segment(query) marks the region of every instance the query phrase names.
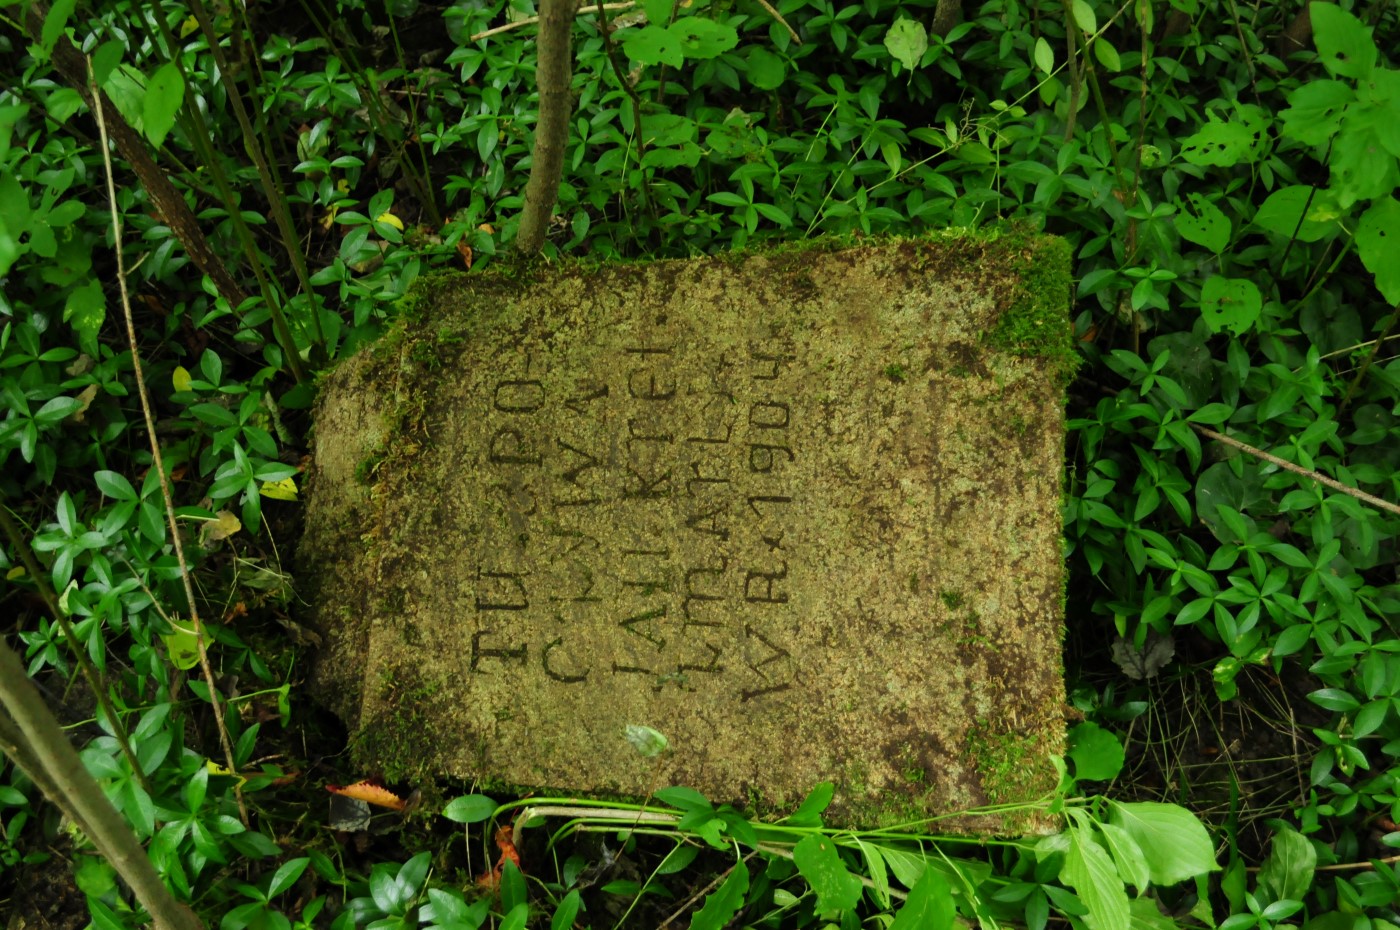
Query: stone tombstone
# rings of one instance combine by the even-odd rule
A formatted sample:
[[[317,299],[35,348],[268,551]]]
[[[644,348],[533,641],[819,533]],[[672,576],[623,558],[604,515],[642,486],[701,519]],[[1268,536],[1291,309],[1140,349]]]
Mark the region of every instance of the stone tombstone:
[[[593,268],[566,264],[518,275],[446,275],[421,282],[397,329],[326,376],[319,402],[299,577],[323,641],[314,681],[350,727],[361,765],[401,780],[447,775],[508,792],[564,791],[636,798],[671,783],[772,815],[788,812],[820,781],[836,785],[828,821],[876,825],[940,818],[936,829],[1011,833],[1049,828],[1041,814],[966,815],[971,808],[1037,799],[1057,784],[1049,756],[1063,751],[1061,500],[1064,390],[1072,360],[1067,247],[1051,238],[1012,232],[1001,237],[946,237]],[[628,742],[628,725],[650,726],[669,738],[668,751],[649,759]]]

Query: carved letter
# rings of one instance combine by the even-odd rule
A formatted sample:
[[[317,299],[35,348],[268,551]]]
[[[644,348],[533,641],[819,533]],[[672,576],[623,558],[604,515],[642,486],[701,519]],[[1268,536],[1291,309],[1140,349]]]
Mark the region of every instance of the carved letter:
[[[751,471],[758,473],[767,473],[772,471],[777,463],[774,452],[785,454],[789,462],[793,461],[795,456],[788,446],[751,443],[750,448],[750,454],[749,458]]]
[[[790,412],[788,404],[777,402],[766,401],[754,403],[751,407],[749,413],[749,422],[751,426],[764,429],[786,429],[789,424]]]
[[[537,380],[510,380],[498,383],[495,390],[494,401],[495,410],[512,413],[527,413],[537,411],[544,405],[545,395],[542,383]]]
[[[526,573],[498,572],[487,572],[478,569],[478,591],[475,604],[477,611],[520,611],[528,609],[529,603],[526,589],[523,579]],[[486,590],[486,579],[506,582],[504,589],[500,584],[489,585],[496,589],[492,591]]]
[[[566,684],[579,683],[585,681],[589,674],[589,670],[584,670],[582,674],[570,675],[560,673],[551,668],[550,661],[550,652],[563,643],[562,638],[556,638],[544,647],[541,657],[542,665],[547,676],[553,680]]]
[[[785,561],[781,569],[776,572],[762,572],[752,571],[746,572],[744,587],[745,601],[751,603],[775,603],[780,604],[788,602],[788,595],[784,592],[774,593],[774,582],[785,579],[787,575],[787,567]],[[751,586],[764,593],[751,593]],[[754,581],[760,581],[759,585],[753,586]]]
[[[480,664],[483,659],[498,659],[503,665],[509,661],[514,661],[523,666],[527,661],[528,644],[521,643],[517,648],[486,648],[482,646],[482,641],[485,637],[493,635],[492,630],[482,630],[473,634],[472,639],[470,666],[471,672],[481,672]]]
[[[492,437],[489,444],[488,460],[494,464],[507,464],[540,465],[541,456],[527,454],[525,439],[519,431],[507,428],[500,428]]]

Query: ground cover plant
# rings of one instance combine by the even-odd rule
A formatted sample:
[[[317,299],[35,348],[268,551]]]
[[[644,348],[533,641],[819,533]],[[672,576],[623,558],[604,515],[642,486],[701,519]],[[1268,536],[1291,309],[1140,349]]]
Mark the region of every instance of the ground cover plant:
[[[560,799],[490,797],[467,786],[407,786],[360,830],[355,806],[328,818],[323,784],[355,781],[339,762],[344,740],[298,689],[315,633],[300,626],[289,558],[314,372],[377,335],[423,272],[511,260],[537,110],[531,3],[316,0],[281,7],[65,0],[0,6],[0,354],[4,631],[175,897],[220,928],[731,926],[1147,926],[1374,928],[1396,923],[1400,755],[1400,581],[1397,577],[1400,243],[1400,16],[1392,3],[1243,5],[1233,0],[989,0],[985,4],[803,1],[583,4],[573,22],[573,111],[546,260],[684,256],[817,236],[854,238],[1016,222],[1065,237],[1074,250],[1079,374],[1072,387],[1065,506],[1071,743],[1059,791],[1038,803],[1065,816],[1066,831],[1050,839],[959,844],[925,823],[906,832],[826,830],[822,787],[782,824],[763,824],[674,786],[631,809]],[[112,928],[141,925],[112,868],[12,763],[0,770],[0,900],[32,922]],[[92,87],[111,100],[114,193],[110,195]],[[664,735],[641,732],[638,752],[661,752]]]

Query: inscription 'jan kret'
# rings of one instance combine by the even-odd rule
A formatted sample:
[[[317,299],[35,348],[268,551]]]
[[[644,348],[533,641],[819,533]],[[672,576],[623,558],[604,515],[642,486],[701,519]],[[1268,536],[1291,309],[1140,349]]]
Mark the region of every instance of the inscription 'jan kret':
[[[960,262],[991,247],[957,240],[776,257],[761,255],[599,269],[554,268],[517,280],[476,275],[436,282],[398,338],[341,366],[328,379],[317,416],[316,474],[310,484],[303,572],[327,641],[317,679],[358,735],[368,767],[404,764],[459,778],[487,777],[512,786],[642,795],[659,783],[688,784],[720,802],[761,798],[771,811],[790,807],[822,780],[838,785],[831,816],[899,818],[892,796],[928,814],[1039,796],[1057,777],[1044,757],[1062,747],[1060,492],[1063,421],[1060,389],[1044,359],[987,347],[984,339],[1008,308],[1028,304],[987,266],[959,276]],[[1041,763],[990,767],[1017,784],[987,784],[976,747],[1030,752]],[[672,753],[643,759],[624,737],[628,724],[652,726],[669,737]]]
[[[625,345],[611,379],[574,381],[565,387],[550,383],[548,358],[524,357],[502,367],[517,373],[490,383],[484,436],[492,506],[502,519],[501,533],[490,533],[477,567],[469,668],[474,675],[499,674],[533,664],[559,686],[580,685],[609,677],[652,689],[724,690],[745,703],[792,688],[794,669],[788,644],[798,624],[790,597],[796,553],[789,512],[801,500],[791,467],[802,453],[790,392],[793,354],[787,346],[750,344],[743,352],[711,360],[716,376],[697,405],[683,373],[695,368],[675,344]],[[607,626],[624,635],[597,636]],[[622,525],[638,528],[630,535],[616,531]]]

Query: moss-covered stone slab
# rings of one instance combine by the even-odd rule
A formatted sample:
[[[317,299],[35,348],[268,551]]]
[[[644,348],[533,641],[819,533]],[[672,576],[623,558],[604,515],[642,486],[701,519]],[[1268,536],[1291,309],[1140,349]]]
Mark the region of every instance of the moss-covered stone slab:
[[[1034,815],[966,815],[973,808],[1036,799],[1056,784],[1049,757],[1063,745],[1061,496],[1064,386],[1070,359],[1068,250],[1054,238],[1011,235],[998,238],[946,238],[595,268],[562,266],[514,276],[451,275],[423,282],[397,330],[326,377],[320,395],[300,579],[325,642],[315,674],[321,693],[351,726],[361,763],[395,777],[451,776],[515,790],[639,796],[662,784],[688,784],[714,799],[783,813],[823,780],[836,783],[835,819],[878,825],[941,816],[938,828],[1010,833],[1047,827]],[[643,758],[626,740],[628,724],[659,729],[672,748],[658,759]]]

